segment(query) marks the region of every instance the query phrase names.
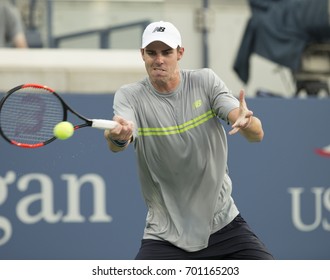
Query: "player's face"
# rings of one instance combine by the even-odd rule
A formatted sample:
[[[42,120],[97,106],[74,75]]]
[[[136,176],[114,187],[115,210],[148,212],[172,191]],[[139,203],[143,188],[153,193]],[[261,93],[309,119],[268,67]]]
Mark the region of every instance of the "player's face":
[[[184,50],[183,48],[173,49],[164,43],[159,41],[155,41],[148,45],[145,49],[141,49],[142,57],[145,63],[145,67],[151,81],[151,82],[158,91],[163,92],[168,92],[176,88],[180,81],[180,76],[179,72],[178,61],[182,58]]]

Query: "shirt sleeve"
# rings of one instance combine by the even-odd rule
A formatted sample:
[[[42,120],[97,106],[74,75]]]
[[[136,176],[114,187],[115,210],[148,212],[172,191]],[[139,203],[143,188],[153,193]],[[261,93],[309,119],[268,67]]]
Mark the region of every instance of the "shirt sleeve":
[[[138,134],[137,122],[136,121],[134,110],[129,101],[127,97],[129,93],[128,88],[124,87],[122,87],[116,91],[114,98],[114,105],[113,103],[114,115],[120,116],[129,121],[132,121],[134,124],[133,138],[134,140],[137,138]]]
[[[239,107],[239,103],[238,99],[234,96],[221,79],[211,70],[209,70],[210,92],[210,99],[212,108],[218,117],[228,123],[229,123],[228,116],[229,112],[234,109]]]

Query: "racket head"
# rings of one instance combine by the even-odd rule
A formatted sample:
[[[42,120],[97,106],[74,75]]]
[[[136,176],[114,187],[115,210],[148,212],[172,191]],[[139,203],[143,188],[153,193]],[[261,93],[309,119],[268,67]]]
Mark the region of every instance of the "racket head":
[[[54,126],[59,122],[67,120],[67,110],[66,105],[57,93],[52,89],[46,86],[35,84],[23,84],[8,91],[0,103],[0,133],[5,140],[14,145],[24,148],[36,148],[44,146],[55,140],[56,138],[53,133]]]

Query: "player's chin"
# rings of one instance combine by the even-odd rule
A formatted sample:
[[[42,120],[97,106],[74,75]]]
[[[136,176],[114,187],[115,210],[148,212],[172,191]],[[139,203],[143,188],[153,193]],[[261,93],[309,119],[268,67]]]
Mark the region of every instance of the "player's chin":
[[[169,80],[168,76],[164,74],[162,75],[157,74],[159,75],[154,75],[152,76],[152,80],[157,84],[166,84]]]

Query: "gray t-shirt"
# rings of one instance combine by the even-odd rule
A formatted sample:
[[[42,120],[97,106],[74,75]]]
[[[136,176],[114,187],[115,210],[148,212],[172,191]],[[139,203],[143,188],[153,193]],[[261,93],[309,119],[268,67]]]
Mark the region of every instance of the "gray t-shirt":
[[[11,4],[7,1],[0,0],[0,47],[5,47],[9,46],[10,47],[13,41],[13,40],[18,33],[24,33],[24,30],[22,21],[18,11],[16,7]]]
[[[135,126],[134,137],[134,143],[138,164],[142,191],[148,211],[143,239],[165,240],[187,251],[196,251],[207,247],[210,235],[230,223],[238,213],[237,209],[231,196],[232,186],[228,173],[227,162],[227,138],[219,118],[228,123],[227,115],[230,111],[239,106],[238,100],[231,94],[222,80],[210,69],[180,70],[181,83],[173,93],[167,94],[160,94],[153,87],[148,78],[136,83],[123,86],[116,92],[114,102],[114,113],[134,122]]]

